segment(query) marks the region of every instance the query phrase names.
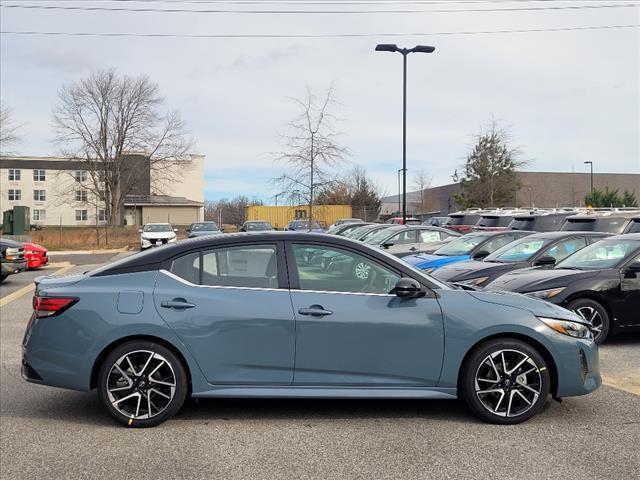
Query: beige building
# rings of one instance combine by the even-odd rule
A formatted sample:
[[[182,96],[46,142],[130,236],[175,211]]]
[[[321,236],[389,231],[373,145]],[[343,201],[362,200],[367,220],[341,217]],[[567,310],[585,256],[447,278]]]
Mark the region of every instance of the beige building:
[[[37,225],[92,226],[107,222],[105,209],[88,188],[88,172],[84,171],[77,161],[53,157],[29,157],[1,156],[0,161],[0,210],[5,211],[17,206],[26,206],[30,208],[31,223]],[[151,169],[146,158],[141,155],[130,155],[132,166],[137,169],[142,168],[144,173],[136,176],[136,180],[125,200],[123,222],[129,225],[141,225],[148,222],[170,222],[179,226],[204,219],[204,155],[191,155],[189,160],[162,173],[162,178]]]

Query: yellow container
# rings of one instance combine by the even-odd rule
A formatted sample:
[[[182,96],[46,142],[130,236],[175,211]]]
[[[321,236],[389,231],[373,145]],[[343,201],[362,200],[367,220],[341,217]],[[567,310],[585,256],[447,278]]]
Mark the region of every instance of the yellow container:
[[[309,218],[309,205],[301,205],[299,206],[250,206],[246,207],[246,220],[262,220],[270,222],[273,227],[277,229],[284,229],[288,223],[295,219],[302,219]],[[326,229],[338,219],[352,217],[352,209],[350,205],[313,205],[313,219]]]

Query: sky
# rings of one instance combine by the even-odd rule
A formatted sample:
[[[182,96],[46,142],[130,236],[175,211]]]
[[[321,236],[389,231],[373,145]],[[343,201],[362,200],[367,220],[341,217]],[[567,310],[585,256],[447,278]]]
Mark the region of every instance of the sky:
[[[2,34],[0,38],[0,97],[22,124],[22,142],[13,149],[21,155],[56,155],[50,116],[61,86],[88,76],[94,70],[112,67],[127,75],[147,74],[158,83],[168,108],[180,111],[199,153],[206,155],[205,198],[212,200],[241,194],[271,202],[278,189],[270,180],[285,172],[285,166],[274,161],[274,153],[283,150],[281,135],[288,133],[287,124],[300,112],[291,98],[303,98],[308,87],[321,97],[333,81],[336,101],[331,111],[338,117],[339,142],[351,152],[339,169],[342,174],[354,166],[364,167],[384,195],[397,193],[397,171],[402,165],[402,55],[373,51],[376,43],[395,43],[401,46],[434,45],[436,53],[408,55],[407,155],[408,185],[420,169],[432,178],[432,186],[450,183],[452,174],[463,165],[475,138],[494,118],[507,130],[530,171],[588,171],[584,161],[593,161],[595,172],[640,173],[640,31],[638,27],[509,33],[455,33],[515,30],[540,30],[640,24],[640,2],[636,1],[384,1],[250,2],[205,0],[175,1],[76,1],[0,0],[0,26],[3,33],[16,31],[206,35],[291,35],[372,34],[364,37],[284,38],[214,38],[58,36]],[[125,8],[129,11],[96,11],[10,8],[13,5]],[[130,11],[134,9],[200,10],[195,12]],[[305,13],[263,14],[254,11],[288,10]],[[243,10],[255,13],[220,13],[201,10]],[[342,13],[310,13],[329,10]]]

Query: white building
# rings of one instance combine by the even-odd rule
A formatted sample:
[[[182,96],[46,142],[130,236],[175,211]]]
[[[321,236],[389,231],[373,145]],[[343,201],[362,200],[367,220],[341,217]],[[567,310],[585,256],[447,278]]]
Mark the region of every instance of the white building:
[[[17,206],[30,207],[31,223],[42,225],[90,226],[106,223],[105,208],[93,196],[89,188],[83,188],[89,173],[81,169],[81,164],[73,160],[51,157],[29,157],[1,156],[0,161],[0,210],[5,211]],[[180,225],[203,220],[204,214],[204,155],[191,155],[190,160],[172,168],[168,174],[164,171],[162,180],[148,167],[148,163],[142,155],[131,155],[135,168],[145,168],[144,174],[136,176],[136,181],[125,201],[124,222],[129,225],[139,225],[149,222],[169,222]]]

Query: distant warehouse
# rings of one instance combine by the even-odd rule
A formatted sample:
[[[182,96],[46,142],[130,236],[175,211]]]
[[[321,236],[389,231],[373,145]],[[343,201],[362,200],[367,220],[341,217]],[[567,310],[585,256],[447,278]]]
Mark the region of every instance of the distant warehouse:
[[[273,227],[277,229],[284,229],[291,220],[298,219],[305,219],[309,218],[309,205],[300,205],[298,206],[250,206],[246,207],[246,220],[264,220],[270,222]],[[323,227],[328,227],[338,219],[345,218],[351,218],[352,214],[352,207],[349,205],[313,205],[313,219],[319,223]]]
[[[30,210],[31,224],[40,225],[88,226],[101,225],[107,222],[106,208],[96,197],[89,173],[81,168],[83,164],[72,159],[52,157],[31,157],[1,156],[0,161],[0,204],[3,211],[18,206],[27,206]],[[126,188],[124,207],[117,224],[140,225],[150,222],[169,222],[180,225],[204,220],[204,155],[194,155],[180,164],[173,173],[169,172],[171,181],[160,181],[145,155],[131,154],[126,157],[130,169],[136,169],[135,182],[127,182],[127,178],[121,178],[122,188]],[[164,179],[168,172],[163,172]]]
[[[584,206],[584,198],[590,191],[590,173],[554,172],[533,172],[517,171],[514,186],[514,204],[508,206],[519,207],[551,207]],[[420,191],[407,192],[407,209],[413,215],[419,215],[438,212],[444,214],[462,209],[455,200],[455,195],[459,192],[460,184],[453,183],[426,189],[423,197]],[[628,173],[594,173],[594,188],[601,189],[607,187],[611,190],[628,191],[634,193],[640,198],[640,174]],[[398,194],[382,198],[381,216],[391,216],[399,211]]]

